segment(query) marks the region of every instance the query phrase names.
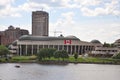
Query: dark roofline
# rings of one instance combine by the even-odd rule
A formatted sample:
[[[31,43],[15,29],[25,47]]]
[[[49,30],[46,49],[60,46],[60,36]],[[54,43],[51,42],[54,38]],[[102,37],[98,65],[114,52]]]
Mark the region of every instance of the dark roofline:
[[[25,35],[19,38],[20,41],[26,40],[35,41],[45,41],[58,40],[79,40],[80,42],[80,39],[76,37],[70,38],[72,37],[56,37],[42,36],[35,36],[29,35]]]

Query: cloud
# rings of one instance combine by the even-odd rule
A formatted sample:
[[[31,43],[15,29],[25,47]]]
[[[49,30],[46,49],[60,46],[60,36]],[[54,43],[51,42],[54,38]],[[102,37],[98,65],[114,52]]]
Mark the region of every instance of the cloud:
[[[1,1],[0,2],[0,17],[10,17],[8,16],[13,17],[21,17],[21,14],[19,13],[19,9],[15,7],[12,6],[12,4],[16,1],[14,0],[3,0]]]
[[[81,7],[81,11],[82,11],[84,16],[99,16],[103,15],[101,16],[106,15],[112,15],[119,16],[120,14],[120,8],[119,4],[120,6],[120,1],[118,0],[111,0],[108,2],[106,2],[102,0],[99,4],[96,4],[96,6],[92,6],[94,5],[91,6],[95,8],[93,9],[90,8],[91,5],[89,3],[89,7],[87,6],[83,6]],[[98,5],[98,6],[97,7],[97,5]],[[101,7],[101,5],[102,5],[102,6]]]
[[[62,13],[58,19],[57,18],[56,22],[52,23],[50,23],[50,31],[56,30],[57,31],[62,31],[63,36],[74,35],[76,36],[82,40],[84,41],[85,40],[90,41],[94,39],[98,39],[99,40],[103,43],[105,42],[109,42],[111,43],[118,39],[119,39],[119,35],[117,34],[120,34],[120,23],[114,22],[109,23],[109,22],[104,23],[104,22],[89,23],[85,24],[77,22],[74,19],[75,13],[73,12],[65,12],[67,13]],[[50,32],[50,35],[54,35],[53,32]],[[59,34],[56,34],[56,36],[59,36],[61,33],[57,33]]]
[[[94,6],[98,5],[103,1],[101,0],[74,0],[75,3],[77,4],[77,3],[82,6]]]
[[[21,17],[21,14],[17,11],[19,11],[18,8],[15,8],[10,5],[5,6],[4,8],[0,9],[0,17],[10,17],[8,16],[13,17]]]
[[[110,15],[119,16],[120,14],[120,0],[28,0],[26,1],[22,4],[18,5],[15,7],[13,6],[13,2],[15,5],[16,0],[2,0],[0,3],[0,15],[6,17],[4,16],[19,17],[21,16],[21,13],[19,12],[26,11],[31,11],[43,9],[47,11],[50,10],[63,8],[68,9],[68,8],[73,9],[71,8],[76,9],[77,7],[77,9],[79,8],[83,15],[86,16],[99,16]],[[8,11],[10,12],[8,15]]]
[[[61,33],[65,35],[70,34],[71,30],[75,27],[73,27],[75,22],[74,23],[73,16],[74,18],[74,13],[72,12],[66,12],[68,13],[63,13],[59,16],[61,17],[57,19],[56,22],[52,23],[50,23],[50,31],[55,30],[63,32]]]
[[[29,11],[38,10],[42,9],[49,10],[49,6],[46,4],[41,3],[41,4],[33,2],[27,2],[29,3],[24,3],[24,4],[19,6],[20,9],[24,11]]]
[[[0,2],[0,6],[6,6],[6,3],[8,5],[15,2],[13,1],[15,0],[1,0]]]

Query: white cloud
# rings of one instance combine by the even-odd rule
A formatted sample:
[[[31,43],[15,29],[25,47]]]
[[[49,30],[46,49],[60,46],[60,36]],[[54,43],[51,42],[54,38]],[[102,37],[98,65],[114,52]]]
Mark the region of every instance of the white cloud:
[[[95,22],[91,23],[83,24],[84,23],[75,22],[74,19],[75,14],[73,12],[69,12],[67,13],[62,13],[60,17],[61,18],[58,18],[56,22],[52,23],[50,23],[50,31],[54,31],[54,30],[58,31],[62,31],[62,34],[65,36],[71,35],[75,35],[75,36],[80,38],[80,39],[84,41],[85,40],[90,41],[94,39],[97,39],[100,40],[103,44],[105,41],[111,43],[118,39],[119,39],[119,37],[120,35],[117,34],[120,34],[120,27],[120,23],[115,22],[107,23],[101,22],[93,23]],[[54,35],[53,32],[50,32],[50,35]],[[61,34],[59,33],[57,34],[55,35],[58,36]]]
[[[119,6],[120,8],[119,4],[120,6],[120,1],[118,0],[110,0],[109,2],[105,2],[102,0],[102,2],[98,4],[99,6],[94,6],[94,9],[89,8],[91,7],[85,6],[81,7],[81,10],[85,16],[93,16],[106,15],[112,15],[119,16],[120,14],[120,10]],[[103,6],[100,6],[101,4]],[[90,5],[90,4],[89,3],[89,5]]]
[[[18,11],[20,10],[17,8],[15,8],[10,5],[5,6],[3,9],[0,9],[0,17],[9,17],[7,16],[16,17],[21,17],[21,15]]]
[[[13,17],[21,17],[21,14],[19,13],[19,9],[15,7],[12,6],[12,4],[16,1],[14,0],[3,0],[1,1],[0,2],[0,17],[10,17],[8,16]]]
[[[95,6],[100,4],[102,0],[74,0],[75,2],[80,4],[82,6]]]
[[[24,4],[19,6],[19,8],[25,11],[31,11],[38,10],[42,9],[49,10],[49,6],[46,4],[41,3],[43,4],[41,4],[33,2],[27,2],[29,3],[24,3]]]
[[[54,23],[50,23],[50,31],[57,30],[57,31],[61,31],[63,33],[61,34],[67,35],[65,34],[70,34],[71,30],[75,27],[73,27],[75,22],[74,23],[73,16],[74,18],[74,13],[72,12],[68,12],[66,13],[62,13],[59,19],[56,19],[58,20]]]
[[[8,5],[15,2],[13,1],[15,0],[1,0],[0,2],[0,6],[4,6]]]
[[[67,8],[65,9],[70,8],[79,8],[85,17],[86,16],[92,16],[107,15],[112,15],[119,16],[120,14],[120,0],[46,0],[48,1],[44,0],[28,0],[22,4],[15,7],[12,6],[13,2],[15,5],[15,0],[2,0],[0,3],[0,14],[1,16],[5,16],[20,17],[21,14],[19,13],[22,11],[31,11],[43,9],[47,11],[55,8]],[[8,15],[8,11],[10,12]]]

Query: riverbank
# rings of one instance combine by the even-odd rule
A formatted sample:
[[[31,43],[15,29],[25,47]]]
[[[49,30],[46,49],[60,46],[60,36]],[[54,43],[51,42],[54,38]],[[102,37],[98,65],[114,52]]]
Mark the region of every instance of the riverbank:
[[[73,56],[72,58],[72,56],[67,59],[66,58],[63,62],[63,59],[59,59],[53,58],[53,57],[49,59],[47,58],[41,61],[38,61],[36,57],[37,56],[15,56],[11,58],[12,59],[7,60],[4,58],[0,59],[0,63],[33,63],[48,64],[62,64],[75,63],[75,64],[79,63],[83,63],[96,64],[115,64],[120,65],[120,59],[105,58],[101,58],[89,57],[79,57],[76,61]]]

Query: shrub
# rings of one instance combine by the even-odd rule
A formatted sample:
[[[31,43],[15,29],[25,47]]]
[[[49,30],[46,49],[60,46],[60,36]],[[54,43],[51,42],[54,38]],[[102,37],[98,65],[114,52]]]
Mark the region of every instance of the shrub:
[[[120,51],[117,55],[113,56],[114,59],[120,59]]]

